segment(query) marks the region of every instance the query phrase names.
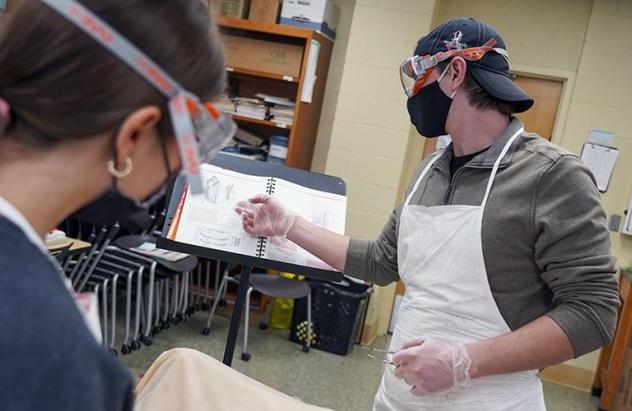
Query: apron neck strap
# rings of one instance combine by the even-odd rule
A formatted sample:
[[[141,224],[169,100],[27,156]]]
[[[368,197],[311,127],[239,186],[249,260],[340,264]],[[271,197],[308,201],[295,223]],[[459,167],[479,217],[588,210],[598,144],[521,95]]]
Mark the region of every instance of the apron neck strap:
[[[501,162],[504,157],[508,151],[513,142],[524,132],[524,128],[522,127],[518,130],[517,130],[507,142],[496,160],[489,178],[485,194],[481,206],[483,208],[485,208],[493,183]]]
[[[481,206],[484,208],[486,204],[496,175],[500,164],[512,144],[524,131],[524,127],[519,128],[507,142],[498,157],[493,167],[492,172],[489,178],[484,197]],[[409,205],[413,195],[417,190],[421,182],[429,170],[445,151],[444,149],[437,152],[435,156],[431,159],[421,173],[407,197],[403,205]]]
[[[411,199],[413,195],[417,190],[421,182],[429,170],[432,166],[441,156],[445,151],[445,149],[441,149],[443,150],[438,151],[434,158],[430,160],[418,178],[406,199],[404,205],[409,205]]]

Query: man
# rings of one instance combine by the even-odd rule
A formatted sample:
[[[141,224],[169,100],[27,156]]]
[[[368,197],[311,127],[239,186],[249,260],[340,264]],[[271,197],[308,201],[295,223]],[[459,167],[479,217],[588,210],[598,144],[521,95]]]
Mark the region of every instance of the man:
[[[545,410],[538,370],[600,348],[610,340],[615,328],[618,297],[605,214],[592,175],[576,156],[533,134],[525,133],[522,124],[510,114],[529,110],[534,101],[510,79],[508,52],[501,37],[491,26],[474,19],[456,19],[443,24],[418,41],[414,56],[403,63],[400,70],[412,123],[425,138],[449,134],[454,144],[424,160],[416,172],[403,204],[394,211],[377,241],[365,241],[336,235],[293,215],[274,199],[262,195],[238,206],[246,231],[258,235],[283,235],[345,273],[382,285],[402,280],[406,289],[390,348],[393,366],[387,366],[374,404],[375,410]]]

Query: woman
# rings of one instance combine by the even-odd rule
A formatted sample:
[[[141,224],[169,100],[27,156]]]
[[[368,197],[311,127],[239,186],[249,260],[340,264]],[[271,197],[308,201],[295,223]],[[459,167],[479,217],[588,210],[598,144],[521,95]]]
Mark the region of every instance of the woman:
[[[132,409],[132,375],[99,345],[89,331],[59,272],[48,257],[42,239],[46,232],[71,213],[102,196],[113,206],[133,204],[146,199],[163,186],[172,172],[181,166],[176,141],[173,137],[166,98],[149,83],[48,5],[36,0],[9,3],[10,14],[0,33],[0,265],[2,272],[0,279],[0,316],[4,329],[0,336],[0,361],[3,365],[0,381],[2,409]],[[154,2],[111,0],[105,2],[93,0],[82,3],[105,19],[188,90],[205,99],[213,98],[224,89],[223,60],[215,29],[210,30],[206,11],[199,1],[174,0]]]
[[[113,410],[132,409],[134,402],[132,375],[99,344],[86,325],[92,318],[81,312],[55,263],[50,259],[42,240],[47,231],[79,208],[89,214],[97,211],[100,218],[113,221],[145,208],[158,198],[171,175],[182,167],[187,173],[192,187],[200,183],[197,173],[198,157],[208,160],[233,136],[234,124],[199,102],[216,97],[225,87],[223,59],[215,26],[210,26],[206,8],[197,0],[128,1],[15,0],[9,2],[9,15],[0,32],[0,319],[4,330],[0,335],[0,408],[11,410]],[[243,410],[262,400],[234,398],[229,392],[249,390],[284,409],[303,409],[303,405],[250,379],[195,351],[179,349],[163,354],[143,379],[136,405],[138,409],[176,409],[225,408],[228,402]],[[209,386],[222,379],[222,392]],[[178,152],[187,154],[182,162]]]

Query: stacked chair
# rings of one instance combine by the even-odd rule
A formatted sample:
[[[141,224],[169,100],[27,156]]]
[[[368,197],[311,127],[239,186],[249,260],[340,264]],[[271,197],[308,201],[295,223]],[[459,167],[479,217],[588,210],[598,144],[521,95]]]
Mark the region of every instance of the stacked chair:
[[[108,226],[94,225],[76,216],[67,219],[61,228],[71,237],[80,239],[90,243],[91,247],[75,255],[68,253],[68,249],[58,250],[55,256],[72,285],[75,292],[92,291],[98,295],[101,327],[104,345],[115,355],[119,353],[126,355],[153,343],[153,339],[163,330],[188,319],[197,310],[210,311],[203,335],[209,335],[211,322],[218,305],[226,304],[224,297],[229,283],[239,283],[239,276],[233,277],[228,274],[236,266],[215,261],[201,260],[192,255],[174,262],[143,254],[133,249],[145,243],[155,243],[165,220],[168,198],[164,203],[145,213],[135,216],[127,221]],[[307,283],[264,274],[252,274],[248,286],[245,311],[242,359],[247,362],[252,356],[247,350],[248,344],[249,300],[252,292],[256,291],[273,298],[297,298],[308,297],[307,312],[308,323],[311,328],[311,289]],[[267,328],[270,304],[264,321],[260,325],[261,330]],[[123,340],[118,340],[120,323],[124,322]],[[211,279],[214,267],[214,286],[211,300]],[[302,349],[307,353],[310,349],[309,340]]]
[[[123,225],[116,224],[108,227],[98,226],[72,217],[65,222],[63,228],[71,236],[89,242],[92,246],[78,255],[68,255],[66,251],[56,256],[76,292],[92,291],[98,294],[103,343],[114,354],[128,354],[142,347],[141,343],[148,346],[152,344],[154,337],[169,326],[185,320],[197,309],[209,306],[210,261],[200,263],[194,255],[175,262],[145,255],[132,249],[144,243],[155,243],[165,216],[165,206],[161,205],[148,213],[130,220]],[[203,299],[201,293],[192,286],[192,273],[197,272],[198,285],[204,267],[206,271],[206,288]],[[118,329],[117,318],[121,313],[117,304],[124,304],[124,341],[117,341]]]

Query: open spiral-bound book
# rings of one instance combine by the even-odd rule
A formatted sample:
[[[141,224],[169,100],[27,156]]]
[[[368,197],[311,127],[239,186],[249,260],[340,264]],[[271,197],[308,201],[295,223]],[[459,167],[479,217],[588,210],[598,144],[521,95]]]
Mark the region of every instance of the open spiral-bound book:
[[[291,211],[331,231],[344,234],[346,210],[346,196],[312,189],[278,178],[248,175],[204,163],[201,167],[201,173],[205,190],[203,195],[193,196],[187,188],[182,194],[167,236],[170,240],[245,255],[252,257],[268,259],[308,267],[330,270],[334,269],[313,255],[286,239],[250,236],[243,228],[241,218],[234,210],[237,203],[259,194],[265,193],[276,197]]]

